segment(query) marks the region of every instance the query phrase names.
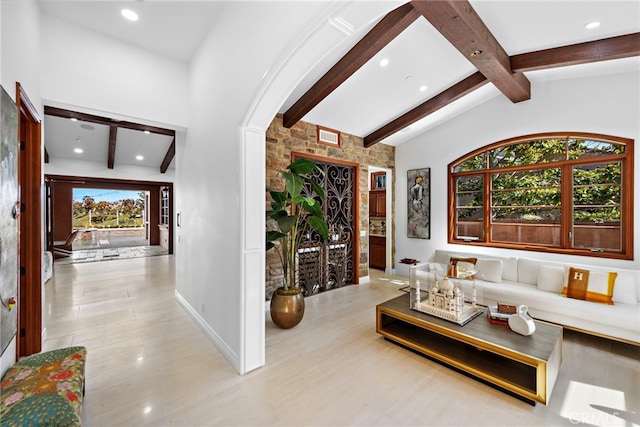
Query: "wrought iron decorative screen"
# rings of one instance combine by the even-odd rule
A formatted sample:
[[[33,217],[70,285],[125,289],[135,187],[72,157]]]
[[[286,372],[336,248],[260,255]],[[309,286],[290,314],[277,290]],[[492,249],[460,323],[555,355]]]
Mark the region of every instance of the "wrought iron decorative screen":
[[[325,243],[316,232],[310,231],[305,234],[298,255],[298,281],[306,296],[353,283],[354,275],[354,223],[355,195],[354,191],[355,167],[331,164],[313,160],[325,174],[316,173],[316,181],[324,190],[326,199],[323,205],[324,217],[329,227],[329,239]],[[318,197],[309,186],[305,190],[306,196]]]

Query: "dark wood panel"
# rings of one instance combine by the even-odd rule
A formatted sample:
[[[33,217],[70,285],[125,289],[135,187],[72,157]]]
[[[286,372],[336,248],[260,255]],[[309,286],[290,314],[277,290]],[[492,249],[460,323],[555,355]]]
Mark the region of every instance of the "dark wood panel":
[[[369,217],[386,217],[386,191],[369,191]]]
[[[18,295],[18,334],[17,356],[21,357],[40,352],[42,341],[42,190],[42,179],[41,118],[20,83],[16,83],[16,96],[19,113],[19,141],[25,145],[18,153],[20,194],[20,200],[24,207],[20,219],[19,243],[20,249],[20,265],[22,270]]]
[[[601,61],[631,57],[640,55],[640,33],[635,33],[615,37],[536,51],[511,56],[511,66],[514,72],[522,72]]]
[[[51,185],[51,213],[53,221],[52,234],[54,241],[65,241],[72,231],[73,227],[73,184],[69,183],[56,183]]]
[[[386,269],[386,237],[370,236],[369,239],[369,260],[370,258],[369,266],[373,268]]]
[[[468,1],[448,1],[444,0],[427,2],[414,0],[410,3],[455,47],[487,78],[507,97],[513,102],[520,102],[530,98],[530,81],[521,73],[512,71],[509,56],[481,19]]]

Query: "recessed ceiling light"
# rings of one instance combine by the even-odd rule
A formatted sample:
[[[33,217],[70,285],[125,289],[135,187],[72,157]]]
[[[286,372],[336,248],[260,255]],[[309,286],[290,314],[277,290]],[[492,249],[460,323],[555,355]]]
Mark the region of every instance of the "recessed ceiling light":
[[[137,21],[139,18],[137,13],[130,9],[122,9],[121,12],[122,16],[128,20],[133,21]]]
[[[81,148],[74,148],[74,152],[79,154],[83,153],[83,149]]]
[[[141,155],[136,155],[136,160],[140,160],[139,161],[144,159],[145,158]]]
[[[72,117],[74,118],[70,118],[70,120],[75,122],[79,119]]]
[[[146,135],[150,134],[150,131],[146,130],[145,129],[144,134],[148,134]]]
[[[421,86],[420,86],[419,90],[422,92],[426,91],[428,87],[429,86],[423,85]]]
[[[381,60],[379,64],[380,64],[381,67],[384,67],[388,65],[389,63],[389,59],[385,58]]]
[[[593,29],[594,29],[600,26],[600,22],[594,21],[595,22],[590,22],[585,25],[585,28],[590,30]]]

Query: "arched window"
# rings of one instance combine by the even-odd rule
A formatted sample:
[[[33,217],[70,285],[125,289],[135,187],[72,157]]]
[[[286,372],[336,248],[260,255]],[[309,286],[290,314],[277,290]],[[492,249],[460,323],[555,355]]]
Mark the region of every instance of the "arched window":
[[[523,136],[494,143],[474,151],[449,164],[449,242],[453,243],[626,259],[633,259],[633,139],[586,133],[554,133]]]

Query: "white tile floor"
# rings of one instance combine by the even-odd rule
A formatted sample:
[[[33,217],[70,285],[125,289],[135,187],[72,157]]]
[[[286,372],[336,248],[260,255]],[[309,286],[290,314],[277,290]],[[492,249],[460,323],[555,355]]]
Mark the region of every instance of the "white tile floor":
[[[54,278],[46,284],[45,319],[48,337],[44,350],[67,345],[85,345],[88,349],[86,395],[82,409],[85,426],[213,426],[252,425],[321,426],[506,425],[510,426],[573,425],[640,426],[640,348],[566,331],[563,365],[549,405],[531,406],[490,387],[386,341],[375,333],[375,305],[400,294],[405,278],[390,278],[373,271],[371,282],[343,288],[308,298],[303,322],[291,330],[281,330],[266,320],[266,366],[243,376],[237,374],[174,300],[174,259],[171,255],[146,258],[54,266]]]

